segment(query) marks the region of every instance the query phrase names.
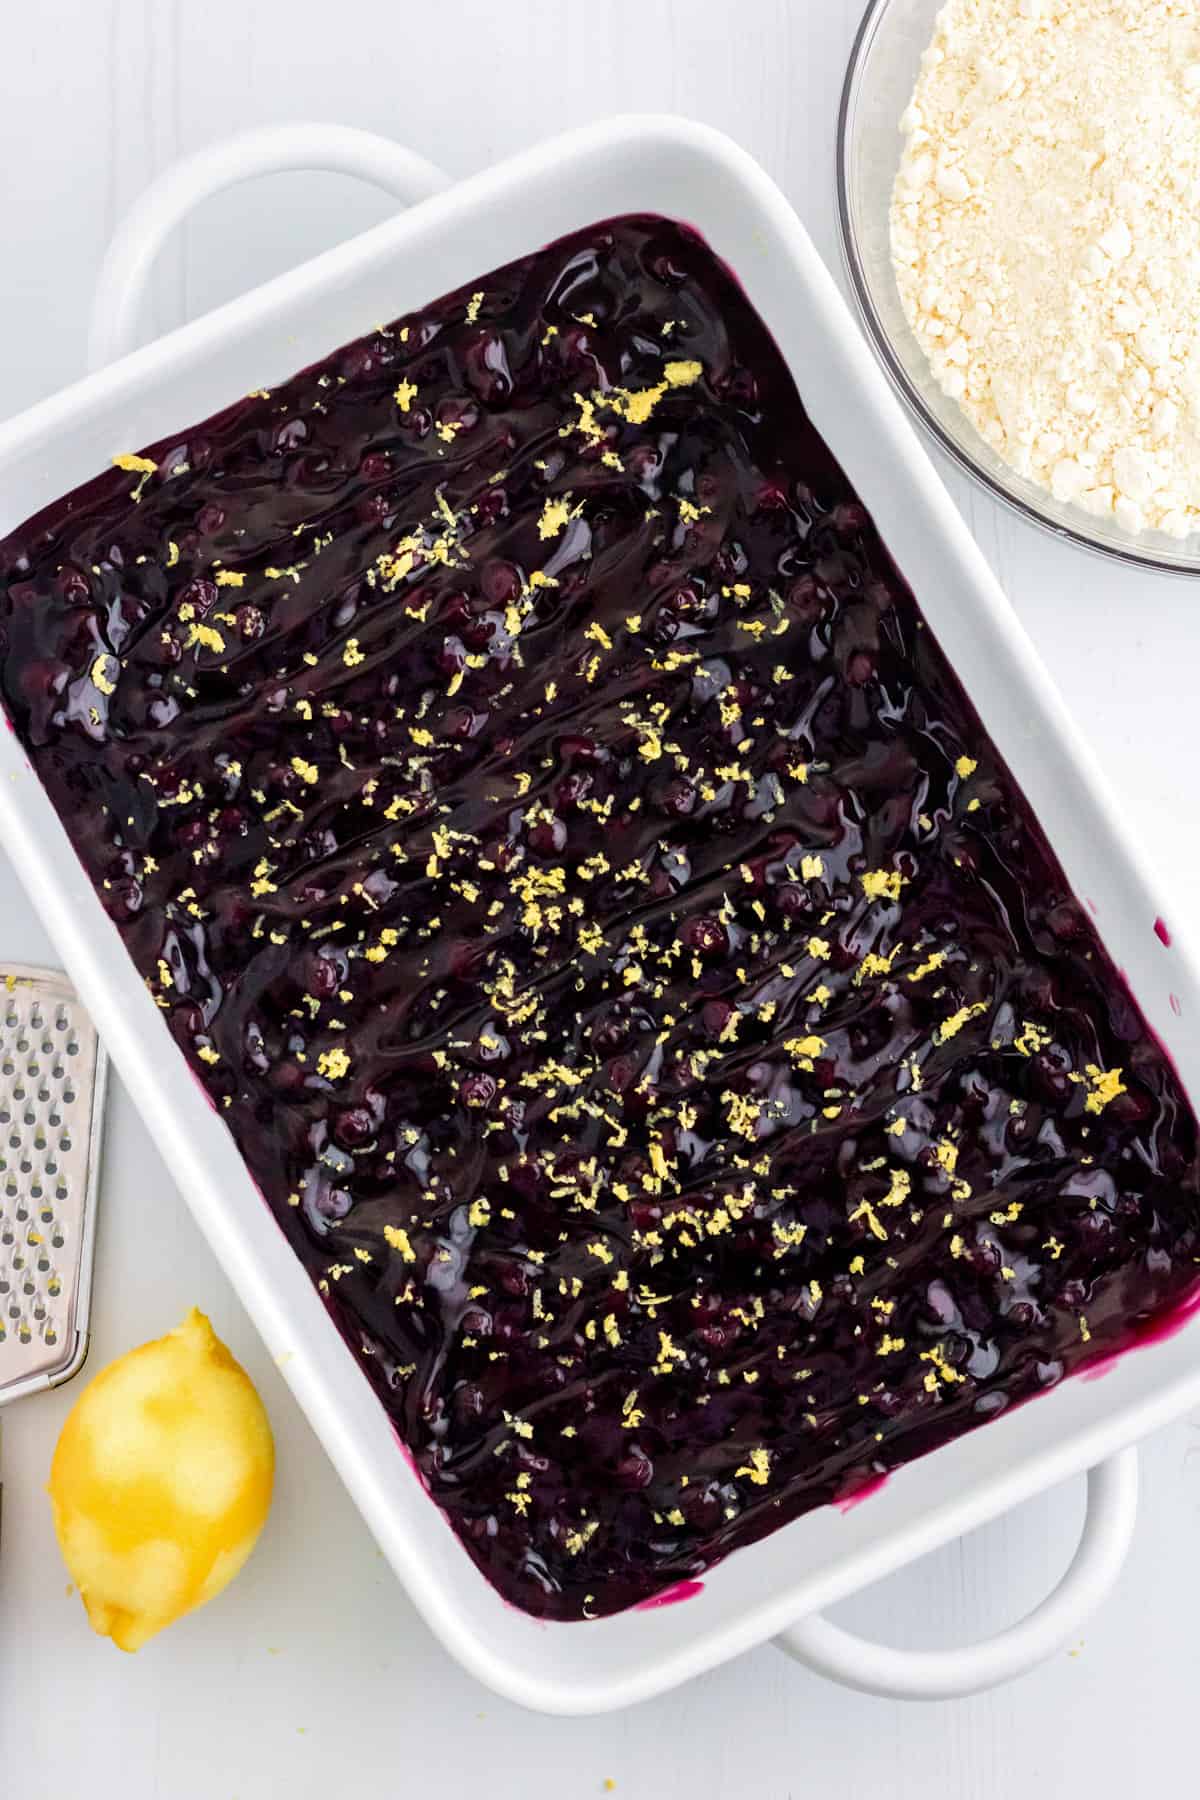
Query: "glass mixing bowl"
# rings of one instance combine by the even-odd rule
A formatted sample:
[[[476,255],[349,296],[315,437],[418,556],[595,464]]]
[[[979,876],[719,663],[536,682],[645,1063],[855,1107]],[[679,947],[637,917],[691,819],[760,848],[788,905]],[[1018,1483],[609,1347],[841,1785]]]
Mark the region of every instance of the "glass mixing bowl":
[[[953,400],[943,393],[905,319],[891,264],[889,221],[891,196],[902,148],[899,121],[913,91],[922,52],[931,40],[943,0],[869,0],[850,58],[840,107],[837,168],[841,237],[850,279],[869,334],[888,375],[919,421],[959,466],[1005,504],[1058,536],[1130,564],[1191,574],[1200,573],[1200,535],[1182,541],[1154,532],[1131,534],[1112,520],[1097,519],[1053,496],[1003,463]]]

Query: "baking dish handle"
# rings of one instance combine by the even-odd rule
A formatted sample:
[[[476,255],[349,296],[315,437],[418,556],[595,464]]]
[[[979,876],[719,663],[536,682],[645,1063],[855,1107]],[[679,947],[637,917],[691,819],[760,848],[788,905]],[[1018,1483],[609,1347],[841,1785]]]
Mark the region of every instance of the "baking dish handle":
[[[135,348],[137,319],[149,273],[169,234],[197,204],[220,190],[261,175],[298,170],[334,171],[359,178],[391,193],[407,204],[423,199],[449,185],[449,178],[427,159],[381,136],[341,125],[305,123],[264,127],[240,134],[177,161],[152,182],[139,197],[114,234],[101,267],[91,313],[88,343],[88,369],[96,370]]]
[[[817,1613],[799,1621],[775,1638],[778,1646],[816,1672],[862,1692],[901,1699],[951,1699],[1003,1684],[1047,1659],[1066,1644],[1111,1587],[1127,1555],[1136,1519],[1138,1478],[1137,1449],[1128,1449],[1089,1470],[1086,1515],[1078,1550],[1057,1588],[1023,1620],[985,1641],[958,1650],[912,1651],[874,1644],[849,1632]]]

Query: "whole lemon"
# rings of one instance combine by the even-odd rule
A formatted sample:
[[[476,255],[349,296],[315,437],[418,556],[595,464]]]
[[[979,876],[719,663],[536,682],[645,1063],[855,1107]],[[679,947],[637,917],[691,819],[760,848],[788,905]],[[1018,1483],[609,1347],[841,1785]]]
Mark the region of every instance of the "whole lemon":
[[[127,1651],[135,1651],[169,1623],[210,1600],[226,1586],[248,1558],[270,1509],[275,1450],[267,1414],[249,1377],[214,1333],[207,1317],[193,1308],[177,1329],[114,1360],[88,1384],[64,1424],[54,1455],[49,1486],[60,1548],[94,1630]]]

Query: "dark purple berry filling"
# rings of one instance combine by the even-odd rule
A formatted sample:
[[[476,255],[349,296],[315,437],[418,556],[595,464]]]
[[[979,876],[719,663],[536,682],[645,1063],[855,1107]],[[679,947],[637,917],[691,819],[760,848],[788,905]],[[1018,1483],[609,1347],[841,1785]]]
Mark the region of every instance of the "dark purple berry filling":
[[[1196,1117],[842,472],[807,419],[788,370],[738,286],[694,232],[658,218],[602,223],[494,273],[100,476],[0,543],[3,703],[163,1015],[467,1551],[509,1599],[549,1618],[604,1614],[667,1590],[806,1509],[865,1489],[877,1476],[1133,1341],[1191,1290],[1199,1251]]]

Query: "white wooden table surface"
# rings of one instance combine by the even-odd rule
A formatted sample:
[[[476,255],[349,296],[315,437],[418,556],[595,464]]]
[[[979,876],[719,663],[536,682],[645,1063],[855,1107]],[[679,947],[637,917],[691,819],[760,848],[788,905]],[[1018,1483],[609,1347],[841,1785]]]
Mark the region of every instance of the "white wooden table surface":
[[[131,1660],[90,1635],[58,1561],[42,1486],[71,1390],[17,1405],[3,1419],[0,1563],[0,1781],[25,1800],[80,1793],[131,1800],[300,1800],[347,1791],[385,1797],[436,1788],[448,1800],[574,1800],[615,1788],[619,1800],[785,1800],[786,1796],[992,1797],[1156,1796],[1185,1778],[1194,1731],[1200,1574],[1200,1416],[1146,1443],[1142,1515],[1133,1554],[1116,1591],[1073,1652],[1004,1691],[959,1704],[904,1708],[825,1686],[767,1647],[668,1697],[609,1720],[540,1720],[490,1696],[449,1661],[407,1605],[185,1210],[126,1093],[117,1087],[109,1112],[92,1366],[173,1324],[188,1304],[202,1305],[258,1382],[278,1432],[279,1476],[274,1516],[249,1568],[221,1601]],[[14,412],[80,373],[91,284],[108,234],[130,200],[173,156],[253,123],[323,117],[394,134],[458,174],[474,170],[545,134],[616,110],[671,109],[714,123],[744,143],[784,187],[829,263],[836,264],[832,169],[836,98],[861,0],[437,0],[204,0],[41,0],[4,8],[0,52],[0,411]],[[1198,902],[1200,586],[1124,572],[1055,544],[952,477],[953,492],[1125,803],[1157,846],[1176,914]],[[962,1642],[999,1625],[1041,1597],[1067,1559],[1081,1511],[1081,1484],[1050,1494],[840,1608],[842,1618],[899,1645]],[[146,327],[162,329],[384,216],[384,200],[335,177],[287,177],[210,201],[162,262]],[[48,958],[50,947],[7,867],[0,861],[0,947],[7,957]]]

